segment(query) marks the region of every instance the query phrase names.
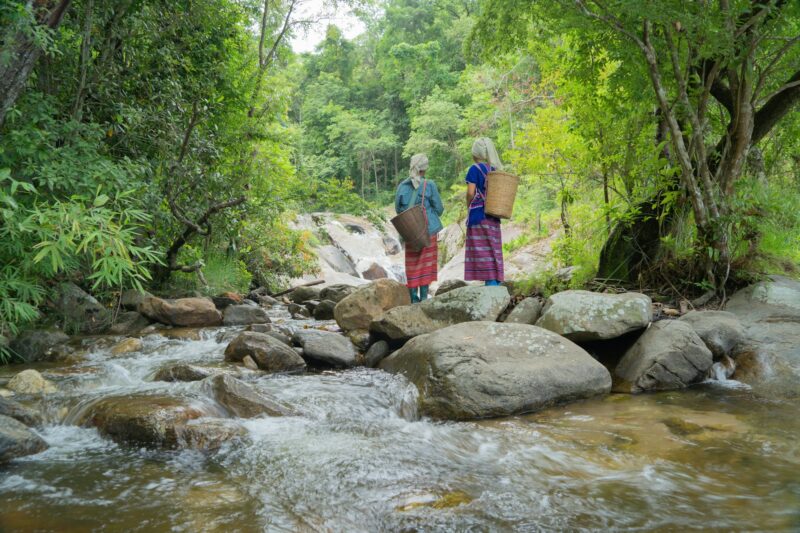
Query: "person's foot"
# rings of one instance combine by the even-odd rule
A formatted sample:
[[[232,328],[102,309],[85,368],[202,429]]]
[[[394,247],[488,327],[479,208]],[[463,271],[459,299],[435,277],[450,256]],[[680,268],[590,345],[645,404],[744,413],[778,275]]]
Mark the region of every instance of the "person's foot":
[[[411,299],[411,303],[419,303],[420,299],[419,295],[418,288],[409,288],[409,292]]]

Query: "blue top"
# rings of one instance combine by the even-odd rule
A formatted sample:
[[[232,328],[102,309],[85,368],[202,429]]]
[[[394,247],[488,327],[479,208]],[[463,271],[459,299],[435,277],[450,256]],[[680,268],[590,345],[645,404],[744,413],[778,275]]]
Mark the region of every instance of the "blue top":
[[[425,191],[425,204],[424,208],[427,212],[428,226],[428,232],[431,236],[437,233],[443,229],[443,225],[439,217],[443,214],[444,208],[441,198],[436,185],[432,180],[424,180],[427,184]],[[398,214],[410,208],[410,204],[414,191],[411,178],[407,178],[399,184],[396,194],[395,201],[395,209]],[[422,201],[422,189],[423,185],[421,182],[415,205],[420,205]]]
[[[495,169],[484,163],[476,163],[469,168],[466,177],[466,183],[472,183],[476,185],[476,189],[485,197],[486,193],[486,177],[488,173]],[[480,202],[480,206],[469,210],[467,225],[472,226],[478,224],[486,218],[499,221],[500,220],[490,215],[485,215],[484,206],[484,202]]]

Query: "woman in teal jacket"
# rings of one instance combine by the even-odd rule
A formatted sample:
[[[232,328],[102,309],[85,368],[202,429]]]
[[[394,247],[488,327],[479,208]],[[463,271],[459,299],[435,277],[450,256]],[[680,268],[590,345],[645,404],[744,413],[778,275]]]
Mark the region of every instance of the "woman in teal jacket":
[[[405,262],[407,283],[411,296],[412,303],[427,299],[429,284],[437,280],[438,268],[438,250],[437,235],[443,228],[440,218],[444,210],[441,198],[435,183],[425,178],[425,173],[428,167],[428,158],[423,154],[416,154],[411,158],[410,171],[410,177],[401,182],[398,187],[395,200],[395,209],[398,214],[415,205],[423,205],[427,218],[430,241],[428,246],[419,251],[415,251],[405,248]]]

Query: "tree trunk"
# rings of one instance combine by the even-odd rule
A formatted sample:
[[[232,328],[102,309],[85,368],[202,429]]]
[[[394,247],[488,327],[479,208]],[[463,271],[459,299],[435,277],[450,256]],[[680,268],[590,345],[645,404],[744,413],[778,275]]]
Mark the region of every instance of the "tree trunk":
[[[0,49],[0,55],[7,54],[11,59],[4,65],[0,62],[0,127],[2,127],[7,113],[14,105],[16,101],[23,91],[33,69],[43,50],[31,39],[30,32],[19,32],[4,43],[11,49],[7,50]],[[45,29],[54,30],[59,26],[72,0],[50,0],[36,2],[35,12],[36,22],[39,30]]]

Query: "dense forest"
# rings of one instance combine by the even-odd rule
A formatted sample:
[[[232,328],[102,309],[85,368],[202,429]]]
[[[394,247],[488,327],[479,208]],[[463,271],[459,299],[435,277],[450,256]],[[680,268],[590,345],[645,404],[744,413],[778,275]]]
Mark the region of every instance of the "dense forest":
[[[523,178],[513,217],[530,229],[507,248],[555,234],[555,265],[577,267],[570,284],[664,286],[685,293],[717,292],[770,273],[798,273],[800,257],[800,3],[780,0],[722,0],[718,2],[561,0],[522,2],[507,0],[385,0],[348,3],[366,24],[366,31],[351,41],[334,25],[313,54],[294,54],[289,40],[311,22],[299,15],[303,0],[112,0],[1,0],[0,15],[0,341],[36,319],[56,282],[70,279],[110,303],[122,289],[133,287],[169,292],[244,290],[252,283],[274,287],[313,268],[307,235],[287,227],[296,212],[325,210],[383,217],[412,154],[425,151],[432,161],[429,173],[447,198],[446,222],[464,220],[463,180],[475,136],[493,137],[508,168]]]

